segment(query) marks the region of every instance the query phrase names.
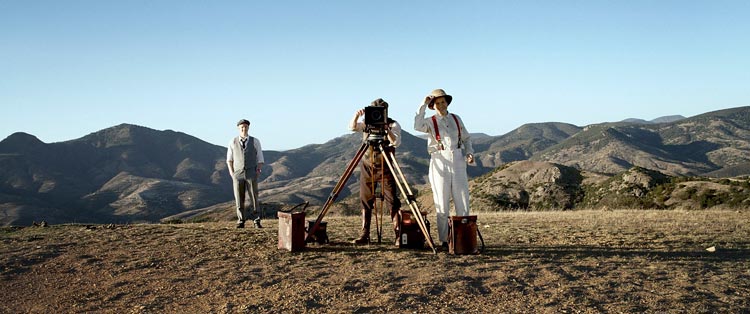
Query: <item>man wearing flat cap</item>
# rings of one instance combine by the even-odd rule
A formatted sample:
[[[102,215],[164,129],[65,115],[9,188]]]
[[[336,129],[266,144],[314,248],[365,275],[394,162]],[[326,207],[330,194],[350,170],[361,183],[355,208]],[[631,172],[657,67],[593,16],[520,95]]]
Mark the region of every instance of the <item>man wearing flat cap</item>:
[[[391,153],[395,153],[395,148],[401,144],[401,127],[399,123],[389,117],[385,126],[386,132],[384,147],[387,156],[370,145],[362,158],[360,166],[360,199],[362,206],[362,228],[359,237],[352,242],[356,244],[370,244],[370,234],[371,218],[376,199],[375,190],[376,185],[380,185],[380,189],[383,195],[385,207],[390,210],[391,219],[395,232],[398,225],[397,215],[401,205],[396,190],[396,185],[394,176],[383,159],[388,157]],[[366,124],[358,120],[364,115],[364,109],[358,109],[349,124],[349,129],[354,132],[363,132],[363,139],[368,141],[368,132]],[[376,107],[384,107],[387,113],[388,103],[379,97],[369,105]]]
[[[469,216],[469,198],[468,179],[466,169],[467,163],[474,164],[473,149],[469,133],[460,117],[454,113],[449,113],[447,109],[453,98],[441,89],[434,89],[424,100],[420,106],[415,117],[414,130],[430,134],[428,141],[428,153],[430,154],[429,177],[436,209],[438,230],[438,235],[444,249],[448,249],[448,221],[450,210],[450,201],[453,200],[457,216]],[[425,113],[427,108],[435,110],[436,114],[425,118]]]
[[[244,228],[246,219],[252,218],[255,228],[262,228],[261,223],[262,210],[259,205],[258,196],[258,185],[257,180],[261,170],[264,160],[260,142],[258,139],[248,135],[250,121],[243,119],[236,124],[240,134],[229,142],[227,153],[227,164],[230,175],[233,180],[233,188],[236,204],[236,211],[238,219],[237,224],[237,228]],[[252,211],[249,216],[244,204],[246,194],[249,194],[252,207]]]

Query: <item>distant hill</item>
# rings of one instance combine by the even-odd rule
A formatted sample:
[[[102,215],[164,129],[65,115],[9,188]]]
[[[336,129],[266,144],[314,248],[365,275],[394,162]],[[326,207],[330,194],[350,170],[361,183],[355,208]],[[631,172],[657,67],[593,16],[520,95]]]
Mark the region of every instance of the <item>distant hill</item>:
[[[669,116],[665,116],[654,119],[649,122],[654,123],[667,123],[676,122],[687,118],[681,115],[671,115]]]
[[[596,172],[614,174],[624,171],[634,166],[656,170],[671,175],[705,175],[726,167],[733,167],[750,162],[750,106],[716,111],[669,123],[653,124],[606,123],[587,126],[582,131],[536,155],[529,159],[551,162]]]
[[[123,124],[96,132],[75,140],[46,144],[29,134],[15,133],[0,143],[0,206],[3,210],[2,223],[28,223],[33,220],[45,220],[51,223],[64,222],[96,222],[111,221],[120,222],[153,221],[165,216],[186,210],[209,206],[232,197],[229,178],[225,163],[225,149],[180,132],[168,131],[158,131],[136,125]]]
[[[685,117],[681,115],[671,115],[669,116],[665,116],[654,119],[649,121],[641,119],[633,118],[626,119],[621,122],[631,123],[644,124],[648,124],[667,123],[674,122],[685,119]]]
[[[525,124],[518,128],[502,136],[484,137],[473,141],[473,146],[478,155],[479,163],[483,166],[490,169],[509,162],[528,159],[538,153],[550,147],[558,144],[575,134],[581,131],[581,128],[571,124],[551,122],[547,123],[539,123]]]
[[[182,132],[156,130],[136,125],[122,124],[73,140],[55,143],[44,143],[31,134],[15,133],[0,142],[0,224],[26,224],[42,220],[52,223],[73,222],[155,222],[164,219],[204,219],[203,213],[210,213],[221,219],[231,219],[233,194],[225,162],[226,147],[213,145]],[[496,194],[502,186],[482,186],[478,180],[505,184],[506,199],[511,190],[528,192],[530,198],[527,205],[508,203],[509,208],[544,206],[575,208],[586,204],[596,206],[589,187],[636,168],[657,172],[671,178],[704,176],[735,177],[750,175],[750,107],[740,107],[707,113],[670,122],[667,116],[655,123],[622,122],[594,124],[583,127],[557,122],[526,124],[504,135],[494,136],[476,133],[472,139],[478,166],[467,168],[476,194],[477,206],[502,203]],[[313,207],[321,205],[328,197],[362,142],[362,134],[346,134],[322,144],[314,144],[287,151],[264,151],[266,162],[261,175],[261,200],[270,213],[283,206],[309,201]],[[397,158],[412,188],[429,192],[427,175],[429,160],[426,150],[426,140],[404,131],[402,144],[397,151]],[[524,167],[547,169],[543,171],[568,175],[579,173],[580,179],[565,178],[552,180],[582,181],[565,187],[528,185],[528,177],[505,181],[511,174],[502,171],[496,179],[489,180],[484,176],[522,161],[529,161]],[[357,192],[358,167],[337,198],[342,201]],[[344,211],[355,211],[356,201],[341,202]],[[538,178],[554,178],[547,175]]]

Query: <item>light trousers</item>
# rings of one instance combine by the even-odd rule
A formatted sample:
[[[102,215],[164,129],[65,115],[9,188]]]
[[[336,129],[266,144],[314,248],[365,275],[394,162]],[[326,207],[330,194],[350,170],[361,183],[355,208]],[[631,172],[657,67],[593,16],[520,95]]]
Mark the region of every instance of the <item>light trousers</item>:
[[[429,179],[433,193],[433,198],[436,210],[437,218],[437,225],[439,242],[448,242],[448,219],[450,215],[450,201],[452,200],[455,207],[456,216],[465,216],[469,215],[469,191],[465,157],[462,149],[457,150],[440,150],[432,153],[429,168]]]
[[[248,218],[247,211],[244,205],[246,194],[249,194],[251,203],[252,211],[250,216],[254,219],[261,218],[258,214],[259,203],[258,202],[258,188],[257,177],[249,180],[238,178],[233,179],[233,186],[236,205],[236,211],[238,219],[238,223],[244,223]]]

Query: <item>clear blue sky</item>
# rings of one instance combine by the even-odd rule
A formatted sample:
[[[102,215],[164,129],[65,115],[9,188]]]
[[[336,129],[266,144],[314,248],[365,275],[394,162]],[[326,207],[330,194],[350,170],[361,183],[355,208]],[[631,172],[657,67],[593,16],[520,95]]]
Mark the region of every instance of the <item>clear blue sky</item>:
[[[0,139],[20,130],[32,134],[48,143],[69,140],[122,123],[182,131],[223,147],[236,133],[235,122],[242,117],[251,120],[251,133],[262,140],[264,149],[284,150],[327,141],[348,133],[345,126],[355,111],[380,96],[391,104],[390,114],[412,133],[412,118],[422,98],[434,88],[442,88],[455,97],[449,109],[462,116],[470,131],[500,136],[526,123],[555,121],[580,125],[633,118],[651,119],[674,114],[689,116],[715,110],[750,105],[750,1],[274,1],[68,1],[0,0]]]

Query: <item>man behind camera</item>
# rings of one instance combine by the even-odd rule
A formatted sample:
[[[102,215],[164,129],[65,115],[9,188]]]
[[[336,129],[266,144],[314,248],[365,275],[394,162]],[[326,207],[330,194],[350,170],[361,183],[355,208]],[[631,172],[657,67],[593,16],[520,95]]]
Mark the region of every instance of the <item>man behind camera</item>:
[[[395,148],[401,144],[401,127],[398,122],[387,117],[388,103],[379,98],[372,102],[368,112],[364,122],[359,121],[360,117],[366,114],[364,109],[357,110],[349,126],[350,130],[356,132],[363,132],[363,139],[370,143],[360,165],[360,198],[362,206],[362,229],[358,238],[352,242],[356,244],[368,244],[370,240],[370,233],[371,217],[375,202],[375,185],[380,184],[385,205],[390,211],[391,220],[395,231],[398,225],[397,220],[397,214],[401,205],[397,195],[395,178],[382,158],[388,158],[389,153],[395,153]],[[381,143],[386,154],[380,151]]]

